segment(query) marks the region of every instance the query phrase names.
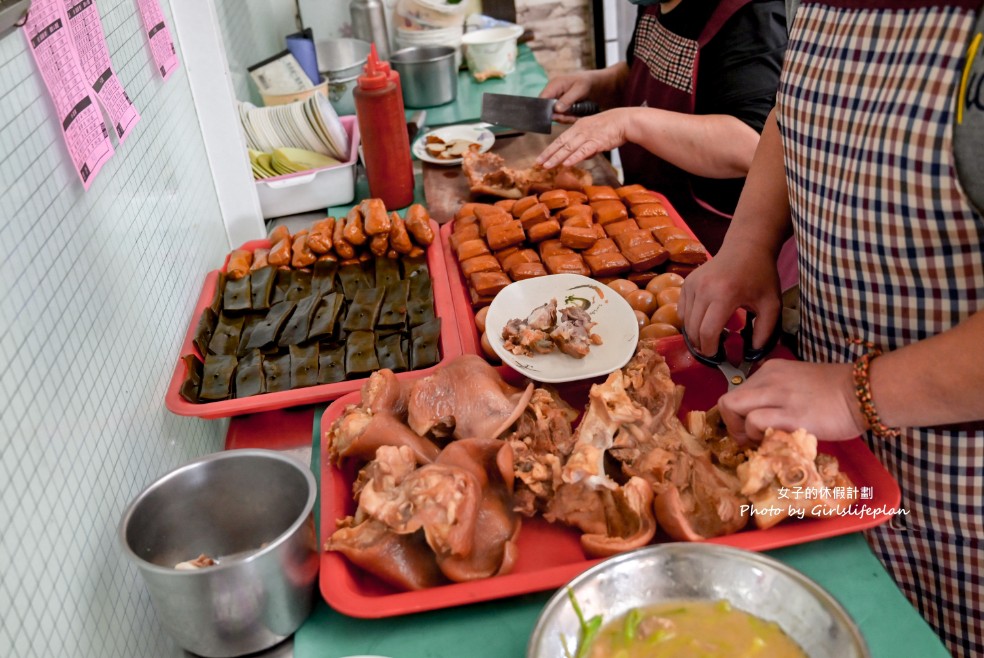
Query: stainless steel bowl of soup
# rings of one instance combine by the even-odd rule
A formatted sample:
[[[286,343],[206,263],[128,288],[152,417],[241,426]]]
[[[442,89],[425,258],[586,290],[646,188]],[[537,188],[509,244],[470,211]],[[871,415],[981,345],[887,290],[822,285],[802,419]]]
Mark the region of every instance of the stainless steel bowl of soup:
[[[777,658],[870,658],[870,653],[858,629],[843,607],[817,584],[799,572],[765,555],[712,544],[672,543],[647,547],[607,559],[574,579],[550,598],[539,618],[528,643],[527,658],[624,658],[694,656]]]

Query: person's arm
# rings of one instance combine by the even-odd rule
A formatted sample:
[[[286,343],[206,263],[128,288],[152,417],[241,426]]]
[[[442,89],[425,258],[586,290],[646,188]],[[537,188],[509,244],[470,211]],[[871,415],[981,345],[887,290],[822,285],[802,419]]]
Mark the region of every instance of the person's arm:
[[[755,312],[759,318],[755,325],[754,342],[756,346],[763,346],[777,323],[781,306],[776,260],[782,245],[792,232],[781,139],[773,110],[768,117],[734,215],[720,249],[713,259],[690,274],[684,282],[679,307],[688,335],[702,353],[715,354],[720,332],[736,309],[742,307]]]
[[[623,61],[600,70],[586,71],[559,75],[550,79],[540,94],[540,98],[557,98],[554,120],[570,123],[576,118],[564,114],[571,104],[580,100],[593,100],[603,108],[615,107],[621,103],[622,90],[629,73],[628,67]]]
[[[572,166],[602,152],[611,150],[627,142],[638,144],[660,158],[696,175],[712,178],[740,178],[747,174],[760,136],[755,131],[737,118],[726,115],[691,115],[652,108],[633,107],[613,109],[594,116],[580,119],[544,149],[536,161],[544,167],[551,168],[559,165]]]

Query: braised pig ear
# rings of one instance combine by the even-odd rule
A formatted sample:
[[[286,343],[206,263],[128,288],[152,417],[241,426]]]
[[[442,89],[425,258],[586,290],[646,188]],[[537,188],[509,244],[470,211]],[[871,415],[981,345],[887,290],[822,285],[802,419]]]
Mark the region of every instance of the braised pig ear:
[[[353,527],[344,527],[336,530],[325,546],[326,550],[337,551],[344,555],[355,564],[389,584],[402,590],[420,590],[448,583],[437,565],[436,558],[424,539],[423,532],[401,535],[390,532],[385,524],[371,520]]]
[[[203,364],[195,355],[189,354],[181,357],[185,364],[186,368],[185,376],[178,393],[187,401],[193,403],[199,403],[199,392],[201,387],[203,370]]]
[[[409,361],[407,357],[407,351],[403,334],[398,332],[387,335],[377,335],[376,346],[377,358],[380,368],[384,368],[394,372],[401,372],[409,370]]]
[[[319,348],[317,343],[307,346],[291,345],[289,349],[291,361],[291,388],[296,389],[316,385],[318,381],[319,367]]]
[[[235,381],[235,394],[237,398],[248,397],[266,392],[265,381],[263,373],[263,357],[261,351],[254,349],[246,353],[239,361]]]
[[[324,384],[337,383],[345,380],[345,360],[346,344],[338,345],[340,346],[321,348],[319,354],[318,384]]]
[[[332,292],[323,297],[317,306],[311,320],[307,338],[310,340],[336,337],[338,321],[344,302],[343,296],[337,292]]]
[[[373,413],[360,407],[353,407],[335,422],[329,430],[327,437],[329,453],[336,462],[353,458],[362,461],[369,461],[376,457],[377,451],[381,446],[406,447],[410,449],[417,464],[433,463],[439,452],[438,447],[432,442],[416,434],[393,414],[387,412]]]
[[[202,377],[202,384],[199,396],[200,400],[215,401],[228,399],[232,394],[232,379],[238,363],[237,358],[232,355],[219,355],[211,354],[206,357]]]
[[[375,342],[375,334],[370,331],[354,331],[347,336],[346,343],[345,372],[348,377],[367,376],[380,368],[376,357]]]
[[[251,309],[256,310],[266,310],[270,308],[273,288],[276,280],[276,271],[273,267],[267,266],[252,272],[250,278]]]
[[[484,439],[463,439],[450,443],[438,456],[436,464],[456,467],[471,474],[480,483],[481,495],[471,551],[464,554],[438,554],[437,561],[442,571],[451,581],[461,582],[507,573],[513,568],[517,554],[516,544],[522,521],[513,510],[513,454],[509,444],[494,438]]]
[[[581,546],[589,557],[606,557],[644,546],[650,542],[655,534],[657,526],[652,507],[654,496],[652,486],[641,478],[633,477],[624,485],[609,494],[606,500],[605,510],[606,532],[602,534],[585,534],[581,536]]]
[[[421,369],[437,364],[440,360],[439,343],[441,324],[440,318],[436,318],[430,321],[415,327],[411,331],[411,363],[413,369]]]
[[[200,316],[193,340],[194,345],[203,359],[208,353],[208,347],[218,322],[218,315],[213,311],[211,307],[206,307]]]
[[[235,355],[239,346],[240,338],[245,319],[244,316],[233,316],[227,315],[223,312],[220,316],[208,346],[208,352],[217,355]]]

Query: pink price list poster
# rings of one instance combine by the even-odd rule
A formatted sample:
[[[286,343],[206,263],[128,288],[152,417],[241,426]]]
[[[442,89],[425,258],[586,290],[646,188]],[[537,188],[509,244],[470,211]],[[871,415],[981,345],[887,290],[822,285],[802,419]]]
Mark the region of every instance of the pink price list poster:
[[[87,191],[95,176],[114,152],[102,114],[83,71],[70,32],[64,0],[34,0],[23,29],[32,53],[54,105],[74,167]]]
[[[179,63],[173,41],[164,19],[158,0],[136,0],[156,67],[163,79],[167,80],[177,67]]]
[[[138,113],[113,70],[101,20],[94,0],[64,0],[70,29],[83,71],[95,94],[110,118],[118,138],[122,143],[141,117]]]

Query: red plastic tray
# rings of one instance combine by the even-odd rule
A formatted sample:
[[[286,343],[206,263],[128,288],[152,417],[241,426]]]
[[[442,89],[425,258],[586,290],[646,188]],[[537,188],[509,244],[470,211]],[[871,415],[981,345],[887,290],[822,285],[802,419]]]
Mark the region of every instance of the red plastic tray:
[[[327,401],[359,389],[366,378],[358,378],[336,383],[206,403],[191,403],[180,396],[179,391],[188,370],[180,357],[189,354],[199,355],[193,343],[194,334],[200,314],[212,301],[219,272],[224,270],[229,256],[221,269],[207,273],[202,291],[193,311],[165,398],[165,406],[174,414],[212,419],[272,410]],[[427,262],[431,276],[436,315],[442,319],[439,345],[442,362],[462,353],[451,295],[443,252],[437,243],[438,225],[432,219],[430,223],[436,239],[427,249]],[[245,243],[241,248],[250,251],[271,246],[269,240],[256,240]],[[435,367],[397,374],[400,379],[425,375]]]
[[[453,231],[454,221],[442,225],[440,233],[440,239],[445,261],[449,268],[449,275],[451,296],[456,312],[455,316],[460,340],[463,352],[467,354],[475,354],[486,356],[480,345],[480,336],[474,321],[475,313],[471,303],[466,281],[458,264],[457,257],[450,245],[450,237]],[[656,192],[651,192],[658,197],[676,226],[684,230],[697,241],[697,237],[664,195]]]
[[[455,606],[557,588],[601,560],[585,557],[579,542],[580,533],[563,525],[554,525],[537,517],[524,520],[519,538],[519,557],[514,570],[509,574],[471,582],[450,584],[419,591],[398,591],[358,567],[337,552],[324,552],[321,559],[320,588],[326,602],[340,612],[354,617],[381,618]],[[881,524],[891,517],[887,513],[785,521],[767,530],[751,529],[707,541],[758,551],[813,541],[858,531]],[[870,486],[873,496],[862,503],[871,511],[898,508],[901,495],[898,485],[859,437],[851,441],[819,443],[819,451],[833,455],[858,488]],[[325,459],[324,432],[347,406],[361,401],[357,392],[334,401],[321,418],[322,462],[321,522],[322,546],[335,527],[335,521],[355,512],[350,488],[357,472],[354,465],[339,470]],[[682,339],[667,339],[659,343],[658,349],[667,360],[676,382],[686,387],[680,414],[682,418],[689,409],[709,409],[727,389],[725,378],[719,371],[696,362],[686,349]],[[577,409],[583,409],[592,380],[557,386],[558,392]],[[506,379],[515,383],[520,381],[519,374],[507,367],[498,370]],[[778,347],[773,357],[793,358],[787,349]],[[659,531],[653,544],[670,540]]]

